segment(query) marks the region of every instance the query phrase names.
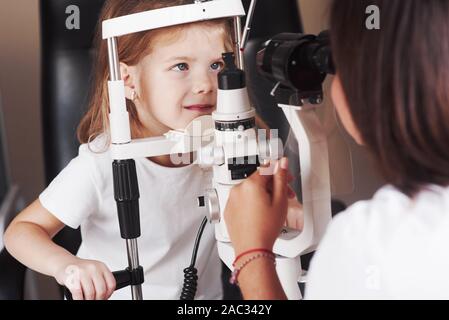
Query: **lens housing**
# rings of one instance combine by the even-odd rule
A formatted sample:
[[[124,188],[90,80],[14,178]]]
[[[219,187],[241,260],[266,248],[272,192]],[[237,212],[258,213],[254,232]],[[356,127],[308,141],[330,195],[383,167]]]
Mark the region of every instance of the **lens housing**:
[[[260,73],[265,77],[275,83],[279,83],[283,86],[294,90],[298,92],[300,96],[312,96],[322,92],[322,84],[327,74],[335,74],[335,69],[332,57],[328,32],[324,31],[319,36],[294,33],[282,33],[277,35],[270,40],[264,43],[263,47],[257,54],[257,65]]]

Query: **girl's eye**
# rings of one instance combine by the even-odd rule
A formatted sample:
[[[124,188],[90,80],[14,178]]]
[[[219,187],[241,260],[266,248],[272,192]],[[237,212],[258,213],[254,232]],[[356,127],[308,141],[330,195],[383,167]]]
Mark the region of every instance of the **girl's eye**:
[[[224,62],[216,62],[211,65],[211,69],[215,71],[217,70],[221,70],[222,69],[224,64],[222,63]]]
[[[189,68],[188,64],[184,63],[180,63],[176,65],[172,68],[172,70],[177,71],[187,71]]]

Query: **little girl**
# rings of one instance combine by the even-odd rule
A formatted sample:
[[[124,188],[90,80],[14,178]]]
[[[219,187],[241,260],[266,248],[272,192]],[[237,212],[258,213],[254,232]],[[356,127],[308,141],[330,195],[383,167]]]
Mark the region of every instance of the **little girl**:
[[[107,81],[109,77],[107,45],[97,33],[98,50],[91,102],[87,113],[79,124],[78,135],[80,143],[79,153],[30,206],[21,212],[12,223],[5,234],[5,243],[8,251],[22,263],[39,272],[56,278],[58,283],[69,287],[74,299],[131,299],[129,287],[114,292],[116,283],[110,270],[120,270],[127,266],[126,243],[121,239],[113,189],[112,160],[108,146],[110,142],[109,130]],[[222,53],[233,50],[232,31],[228,20],[216,20],[163,28],[124,36],[118,39],[121,74],[124,81],[133,138],[159,136],[172,129],[185,128],[194,118],[212,113],[216,105],[217,75],[223,66]],[[212,176],[195,165],[175,166],[167,155],[147,159],[135,159],[140,193],[140,213],[142,236],[138,239],[140,262],[144,269],[145,281],[142,286],[144,299],[179,299],[183,281],[183,268],[189,265],[197,230],[204,215],[196,206],[196,199],[209,185]],[[221,278],[221,265],[216,249],[213,227],[205,228],[197,259],[198,283],[196,299],[220,299],[222,295]],[[100,16],[100,22],[111,18],[174,5],[192,4],[192,0],[107,0]],[[51,240],[65,225],[75,228],[81,225],[82,243],[76,257]],[[77,277],[73,277],[69,270],[77,270]]]

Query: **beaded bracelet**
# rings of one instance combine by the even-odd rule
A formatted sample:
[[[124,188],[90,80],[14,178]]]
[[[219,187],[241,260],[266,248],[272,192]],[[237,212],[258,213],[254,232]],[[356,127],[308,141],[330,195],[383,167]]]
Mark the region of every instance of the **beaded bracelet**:
[[[235,259],[232,265],[234,267],[235,267],[238,260],[242,257],[250,253],[257,252],[264,252],[268,254],[272,254],[274,253],[270,250],[263,248],[256,248],[254,249],[248,250],[238,255]]]
[[[235,267],[233,271],[230,279],[230,283],[233,284],[238,285],[238,278],[239,274],[243,268],[251,262],[259,258],[265,257],[270,259],[273,260],[274,265],[276,265],[275,255],[272,252],[268,253],[264,252],[260,252],[258,253],[253,255],[244,261],[239,267]]]

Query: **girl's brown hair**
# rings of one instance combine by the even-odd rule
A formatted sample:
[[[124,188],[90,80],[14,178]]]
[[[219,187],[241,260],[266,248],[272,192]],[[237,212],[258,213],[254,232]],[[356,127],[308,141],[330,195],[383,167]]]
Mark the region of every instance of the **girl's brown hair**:
[[[332,48],[337,70],[349,105],[350,112],[366,146],[372,151],[387,181],[411,197],[429,184],[444,186],[449,185],[449,13],[449,0],[345,0],[334,2],[331,11],[331,26]],[[365,23],[369,15],[365,13],[369,5],[376,5],[380,11],[380,29],[368,30]]]
[[[192,4],[193,0],[107,0],[102,9],[97,27],[95,39],[96,55],[93,72],[94,76],[87,113],[83,117],[78,127],[77,132],[78,139],[80,143],[87,143],[103,133],[108,133],[109,123],[108,117],[109,111],[109,103],[107,83],[109,78],[109,72],[107,42],[102,39],[101,30],[102,21],[116,17],[167,7],[181,5]],[[158,34],[162,32],[170,32],[174,34],[182,30],[183,26],[176,26],[142,32],[119,37],[117,47],[120,61],[130,66],[135,65],[143,58],[150,53],[153,48],[154,44],[151,40]],[[141,132],[144,128],[138,117],[136,107],[132,101],[128,100],[126,102],[130,118],[131,132],[133,138],[137,138],[142,137]],[[223,31],[230,36],[225,39],[226,49],[233,50],[232,29],[231,24],[229,20],[222,19],[213,21],[199,22],[205,24],[215,24],[223,27]]]

